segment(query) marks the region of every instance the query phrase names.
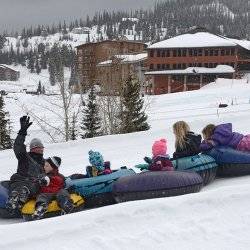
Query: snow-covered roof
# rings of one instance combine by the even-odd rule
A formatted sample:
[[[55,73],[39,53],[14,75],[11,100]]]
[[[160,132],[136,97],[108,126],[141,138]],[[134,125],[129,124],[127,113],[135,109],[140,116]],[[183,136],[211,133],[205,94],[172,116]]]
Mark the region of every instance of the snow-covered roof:
[[[226,37],[224,38],[235,43],[244,48],[248,50],[250,50],[250,41],[246,40],[241,40],[229,38]]]
[[[214,68],[198,67],[189,67],[185,69],[171,70],[153,71],[146,72],[145,75],[162,75],[181,74],[221,74],[230,73],[234,73],[235,71],[231,66],[225,65],[216,65],[218,66]]]
[[[8,68],[16,72],[19,72],[17,70],[8,65],[4,64],[0,64],[0,67],[3,68]]]
[[[137,22],[140,20],[137,18],[133,18],[129,17],[131,18],[128,17],[126,18],[122,18],[122,21],[127,21],[128,20],[133,22]]]
[[[113,56],[117,58],[117,59],[121,59],[121,63],[124,64],[134,63],[142,61],[146,59],[147,59],[148,55],[147,53],[142,53],[138,54],[133,54],[117,55]],[[112,62],[112,60],[109,60],[101,62],[97,65],[100,66],[106,66],[111,64]]]
[[[233,47],[238,45],[238,44],[231,40],[212,34],[208,32],[198,32],[193,34],[189,33],[188,33],[173,37],[169,39],[155,43],[148,47],[149,49],[172,48],[187,48],[208,47]]]

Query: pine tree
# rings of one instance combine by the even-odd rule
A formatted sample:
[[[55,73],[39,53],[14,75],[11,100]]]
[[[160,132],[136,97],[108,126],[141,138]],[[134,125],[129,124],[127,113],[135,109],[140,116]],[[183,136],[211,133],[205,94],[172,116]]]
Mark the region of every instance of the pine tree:
[[[90,89],[90,91],[88,97],[88,101],[86,107],[84,107],[83,112],[83,117],[82,124],[81,128],[84,133],[82,134],[81,135],[82,138],[92,138],[101,135],[101,130],[100,132],[101,126],[101,120],[99,116],[99,112],[98,107],[96,101],[96,95],[95,90],[93,85]]]
[[[40,79],[39,81],[37,90],[37,94],[42,94],[42,85]]]
[[[0,95],[0,150],[8,149],[12,148],[12,141],[10,135],[11,132],[10,127],[10,122],[8,116],[8,112],[5,112],[4,109],[4,101],[2,95]]]
[[[76,140],[77,135],[76,122],[76,116],[74,112],[72,119],[70,131],[70,139],[72,140]]]
[[[40,68],[38,57],[36,57],[35,67],[37,75],[38,74],[42,73],[41,72],[41,66]]]
[[[122,110],[120,115],[121,121],[121,130],[120,128],[121,133],[128,133],[147,130],[150,128],[147,122],[147,116],[143,110],[143,106],[144,102],[140,95],[140,81],[132,76],[129,76],[129,77],[126,82],[122,92]]]

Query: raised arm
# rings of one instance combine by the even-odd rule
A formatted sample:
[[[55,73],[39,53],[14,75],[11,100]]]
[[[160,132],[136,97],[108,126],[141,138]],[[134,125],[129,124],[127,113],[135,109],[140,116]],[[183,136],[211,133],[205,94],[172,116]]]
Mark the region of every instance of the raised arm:
[[[24,144],[25,138],[27,134],[27,130],[32,123],[31,121],[30,123],[30,117],[26,116],[24,116],[20,118],[20,123],[21,127],[15,140],[14,145],[14,152],[18,160],[19,158],[20,160],[20,156],[21,158],[23,154],[26,154],[26,145]]]

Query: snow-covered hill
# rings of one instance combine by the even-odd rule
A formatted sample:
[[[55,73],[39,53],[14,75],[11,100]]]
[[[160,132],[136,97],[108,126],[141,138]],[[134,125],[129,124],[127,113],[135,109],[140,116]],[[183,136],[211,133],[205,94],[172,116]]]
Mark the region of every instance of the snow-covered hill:
[[[216,249],[250,249],[250,243],[248,236],[250,232],[249,226],[250,222],[250,177],[239,177],[241,178],[219,179],[203,189],[200,193],[176,197],[130,202],[39,221],[23,223],[19,220],[6,220],[0,219],[0,249],[84,249]],[[63,158],[61,172],[66,175],[76,172],[83,172],[88,162],[87,156],[88,150],[93,149],[102,152],[106,160],[110,160],[113,170],[125,165],[129,167],[142,162],[143,156],[151,154],[151,146],[154,140],[164,137],[168,139],[168,150],[171,155],[174,150],[174,137],[172,131],[172,124],[178,120],[186,120],[193,131],[198,132],[208,123],[232,122],[235,130],[244,133],[250,133],[249,125],[250,121],[250,85],[244,80],[240,82],[220,79],[216,83],[208,85],[201,90],[157,96],[152,96],[147,99],[149,106],[147,111],[151,127],[150,131],[121,135],[105,136],[96,138],[65,143],[46,144],[46,156],[59,155]],[[17,162],[12,150],[0,151],[0,179],[6,179],[15,171]],[[15,103],[6,99],[7,107],[13,109],[11,116],[17,130],[18,127],[18,118],[23,114],[20,110],[13,112],[16,108]],[[27,141],[37,135],[36,125],[32,126]],[[218,104],[222,102],[230,105],[226,108],[218,110]],[[16,94],[25,102],[24,94]],[[37,97],[27,99],[31,104]]]

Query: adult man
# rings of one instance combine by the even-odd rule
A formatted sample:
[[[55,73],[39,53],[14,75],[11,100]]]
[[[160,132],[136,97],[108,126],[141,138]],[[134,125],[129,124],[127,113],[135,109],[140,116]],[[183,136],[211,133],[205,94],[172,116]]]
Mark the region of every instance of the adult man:
[[[26,145],[24,144],[25,138],[27,134],[27,129],[31,126],[30,117],[26,116],[22,116],[20,120],[21,129],[19,131],[14,143],[14,152],[18,161],[17,172],[11,176],[10,181],[10,195],[8,200],[6,204],[6,208],[12,213],[14,213],[18,210],[22,208],[23,204],[30,198],[36,195],[39,191],[41,185],[47,185],[46,181],[43,167],[45,161],[43,157],[44,147],[40,139],[35,138],[31,140],[30,145],[30,152],[26,152]]]

